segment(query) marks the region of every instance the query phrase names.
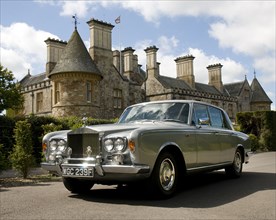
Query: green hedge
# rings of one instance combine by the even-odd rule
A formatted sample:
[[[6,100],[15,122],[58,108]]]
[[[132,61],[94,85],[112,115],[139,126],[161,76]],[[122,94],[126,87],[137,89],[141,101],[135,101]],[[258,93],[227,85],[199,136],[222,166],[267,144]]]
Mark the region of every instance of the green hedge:
[[[251,134],[251,140],[254,141],[254,146],[255,150],[261,150],[276,151],[276,112],[274,111],[257,111],[255,112],[248,112],[238,113],[236,117],[237,117],[237,123],[239,124],[240,128],[241,131],[248,134]],[[257,138],[258,142],[256,144],[256,141],[254,137],[254,136]]]
[[[15,144],[14,133],[15,124],[19,121],[26,121],[31,124],[33,155],[35,159],[37,165],[41,163],[42,147],[42,143],[41,143],[43,135],[49,131],[57,129],[57,128],[62,130],[67,129],[75,129],[82,126],[83,122],[81,118],[77,117],[72,117],[56,118],[48,116],[36,116],[32,115],[27,117],[14,117],[0,116],[0,153],[2,161],[4,160],[5,168],[11,167],[11,163],[8,159],[13,149]],[[115,123],[116,119],[109,120],[103,119],[99,119],[87,118],[87,125],[106,124]],[[1,164],[0,169],[0,172],[2,168],[3,170],[3,166]]]

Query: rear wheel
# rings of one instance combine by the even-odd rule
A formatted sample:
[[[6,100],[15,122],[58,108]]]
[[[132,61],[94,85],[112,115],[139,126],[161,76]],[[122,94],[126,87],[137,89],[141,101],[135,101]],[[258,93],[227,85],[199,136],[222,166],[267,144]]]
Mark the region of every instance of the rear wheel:
[[[72,178],[63,177],[63,183],[67,190],[71,191],[73,193],[83,193],[87,192],[93,187],[94,183],[94,182],[87,180],[83,180]]]
[[[177,163],[173,155],[167,152],[163,152],[158,158],[155,165],[151,178],[151,186],[154,193],[159,197],[167,198],[172,196],[175,192],[176,191],[179,178],[179,175]]]
[[[228,176],[235,178],[237,178],[241,176],[243,165],[243,161],[241,152],[238,148],[237,151],[235,153],[234,159],[232,165],[228,167],[225,168],[225,171]]]

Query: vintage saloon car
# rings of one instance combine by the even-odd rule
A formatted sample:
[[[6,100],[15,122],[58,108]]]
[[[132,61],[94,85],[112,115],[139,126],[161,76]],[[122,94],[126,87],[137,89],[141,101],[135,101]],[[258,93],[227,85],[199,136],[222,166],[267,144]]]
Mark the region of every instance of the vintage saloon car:
[[[141,103],[133,105],[125,109],[119,120],[116,124],[107,125],[85,126],[79,129],[54,132],[44,135],[43,142],[47,162],[42,163],[42,167],[47,170],[62,175],[65,187],[70,191],[76,193],[82,193],[91,189],[94,184],[121,184],[136,183],[141,180],[156,193],[164,197],[172,196],[184,175],[195,172],[203,172],[224,169],[229,176],[237,177],[241,175],[243,164],[248,162],[250,151],[249,139],[247,135],[234,130],[230,121],[225,111],[215,106],[203,102],[182,100],[171,100]]]

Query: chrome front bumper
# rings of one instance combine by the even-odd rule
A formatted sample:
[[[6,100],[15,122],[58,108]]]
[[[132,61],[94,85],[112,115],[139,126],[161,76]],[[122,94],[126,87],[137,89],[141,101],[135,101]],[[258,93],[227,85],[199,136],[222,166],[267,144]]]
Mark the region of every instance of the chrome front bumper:
[[[62,176],[62,170],[60,164],[56,163],[51,162],[53,163],[42,162],[41,165],[42,168],[50,172],[51,173],[58,174],[56,175]]]
[[[49,163],[43,162],[45,163],[41,163],[41,167],[49,172],[59,174],[57,175],[62,176],[74,178],[78,178],[81,176],[72,176],[64,175],[62,172],[62,168],[91,168],[95,170],[95,174],[93,178],[94,180],[100,179],[105,180],[103,179],[110,180],[128,180],[129,178],[138,179],[142,178],[149,177],[150,173],[150,167],[147,165],[116,165],[118,164],[110,165],[88,164],[87,163],[71,164],[64,163],[60,165],[56,163]],[[82,176],[82,178],[90,178],[92,177],[86,176]]]

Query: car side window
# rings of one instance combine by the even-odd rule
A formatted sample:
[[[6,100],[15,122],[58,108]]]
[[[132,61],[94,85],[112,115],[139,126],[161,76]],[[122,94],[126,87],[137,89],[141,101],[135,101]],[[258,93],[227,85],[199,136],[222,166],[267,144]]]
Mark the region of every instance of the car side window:
[[[211,126],[213,127],[220,128],[224,128],[224,126],[222,114],[221,110],[213,107],[209,107],[209,111],[211,120]]]
[[[189,110],[189,106],[188,104],[184,104],[182,108],[182,110],[179,116],[179,120],[182,121],[182,122],[187,124],[188,122]]]
[[[210,124],[210,120],[208,112],[207,107],[206,105],[198,104],[194,104],[194,112],[193,121],[195,121],[191,123],[194,123],[196,125],[205,125],[209,126]]]

